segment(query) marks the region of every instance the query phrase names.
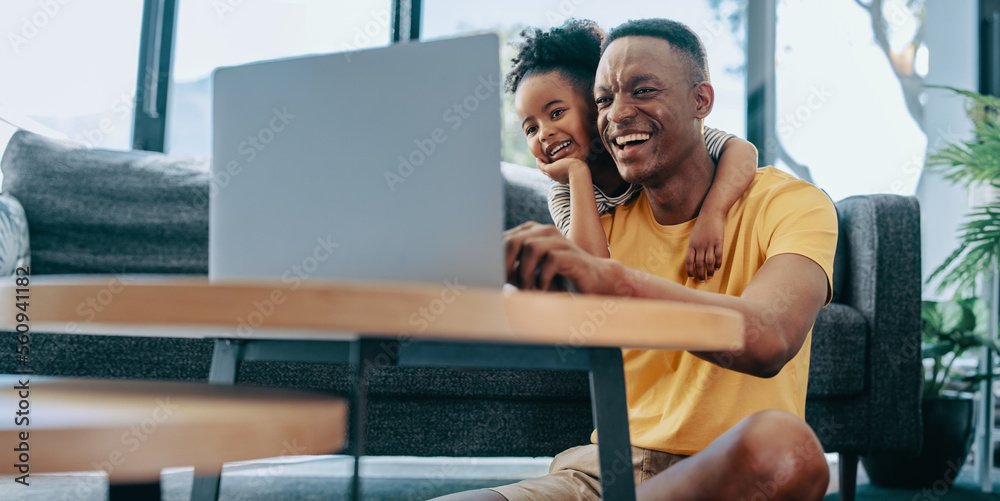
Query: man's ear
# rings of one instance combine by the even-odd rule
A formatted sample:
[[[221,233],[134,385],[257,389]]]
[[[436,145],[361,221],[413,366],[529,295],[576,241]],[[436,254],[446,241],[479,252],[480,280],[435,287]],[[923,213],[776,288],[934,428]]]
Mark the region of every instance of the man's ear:
[[[703,82],[696,85],[692,90],[692,95],[695,100],[695,113],[697,118],[702,119],[708,116],[712,109],[714,104],[714,89],[710,83]]]

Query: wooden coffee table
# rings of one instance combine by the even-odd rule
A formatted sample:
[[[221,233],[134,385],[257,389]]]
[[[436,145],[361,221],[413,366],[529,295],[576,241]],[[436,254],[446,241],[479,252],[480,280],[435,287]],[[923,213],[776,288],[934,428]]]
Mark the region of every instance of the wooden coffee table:
[[[253,360],[354,363],[358,368],[353,451],[358,457],[363,451],[364,401],[367,387],[366,368],[377,365],[586,370],[591,372],[592,403],[599,441],[602,470],[612,469],[615,463],[630,458],[624,378],[620,348],[708,351],[740,349],[743,345],[743,317],[729,309],[666,301],[576,294],[481,289],[453,283],[432,284],[312,281],[297,287],[277,282],[211,284],[203,277],[31,277],[29,315],[30,331],[210,338],[217,339],[209,382],[232,384],[240,361]],[[607,499],[632,499],[635,491],[630,476],[603,487]],[[19,311],[10,300],[0,308],[4,328],[12,329]],[[16,285],[0,286],[8,297],[14,297]]]
[[[289,455],[336,453],[344,446],[348,407],[344,400],[310,392],[280,389],[165,382],[51,378],[25,375],[0,377],[0,409],[11,418],[0,420],[0,442],[10,446],[0,464],[0,473],[20,477],[28,490],[34,473],[105,470],[112,485],[157,483],[164,467],[193,465],[200,474],[217,475],[225,462]],[[16,411],[21,409],[24,420],[15,418]]]

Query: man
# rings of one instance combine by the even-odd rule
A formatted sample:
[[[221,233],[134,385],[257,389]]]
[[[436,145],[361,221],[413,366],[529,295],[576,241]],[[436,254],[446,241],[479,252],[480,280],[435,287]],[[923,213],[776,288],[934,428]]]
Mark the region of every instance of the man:
[[[672,21],[652,19],[627,22],[608,34],[595,82],[599,131],[624,180],[644,186],[638,199],[601,218],[611,247],[611,259],[595,258],[566,240],[554,227],[528,223],[508,231],[504,241],[509,282],[522,288],[548,290],[558,274],[583,293],[662,299],[721,306],[741,312],[745,316],[746,344],[742,350],[694,353],[671,351],[623,350],[637,492],[640,499],[765,499],[814,500],[823,498],[829,474],[818,440],[803,419],[808,371],[810,334],[817,312],[832,298],[831,275],[838,228],[832,202],[818,189],[772,168],[759,169],[753,182],[726,217],[724,262],[713,278],[703,283],[688,279],[684,263],[690,230],[712,182],[715,168],[708,155],[702,133],[702,123],[713,107],[714,95],[701,42],[688,27]],[[463,493],[448,499],[599,499],[599,472],[595,445],[567,450],[555,458],[547,476],[492,490]]]

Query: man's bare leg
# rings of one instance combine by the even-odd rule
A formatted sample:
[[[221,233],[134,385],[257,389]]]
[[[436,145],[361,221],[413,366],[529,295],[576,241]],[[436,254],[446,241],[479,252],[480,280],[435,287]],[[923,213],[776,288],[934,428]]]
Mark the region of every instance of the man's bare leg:
[[[798,417],[784,411],[768,410],[749,416],[718,438],[705,450],[681,462],[638,486],[637,500],[646,501],[728,500],[739,501],[814,501],[822,499],[829,483],[829,472],[821,445],[810,427]],[[494,491],[484,489],[453,494],[434,499],[436,501],[505,501],[504,497]]]
[[[659,500],[689,500],[778,501],[782,500],[813,501],[822,499],[829,483],[829,472],[820,443],[809,426],[797,416],[783,411],[767,410],[749,416],[714,441],[708,448],[641,484],[637,489],[637,498],[642,501]]]
[[[487,489],[480,489],[478,490],[468,491],[451,494],[436,498],[430,501],[507,501],[505,497],[495,491]]]

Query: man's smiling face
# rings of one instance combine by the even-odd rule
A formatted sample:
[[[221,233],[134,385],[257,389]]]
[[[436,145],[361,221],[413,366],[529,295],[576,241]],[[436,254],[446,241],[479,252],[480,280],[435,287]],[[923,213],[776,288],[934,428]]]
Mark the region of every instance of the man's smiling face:
[[[629,182],[646,185],[655,184],[669,178],[670,171],[686,158],[695,146],[704,144],[701,121],[711,108],[713,94],[710,84],[692,82],[690,62],[666,40],[647,36],[626,36],[615,40],[607,47],[600,61],[595,79],[595,99],[598,110],[598,129],[604,144],[615,160],[622,178]]]

